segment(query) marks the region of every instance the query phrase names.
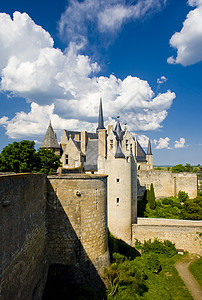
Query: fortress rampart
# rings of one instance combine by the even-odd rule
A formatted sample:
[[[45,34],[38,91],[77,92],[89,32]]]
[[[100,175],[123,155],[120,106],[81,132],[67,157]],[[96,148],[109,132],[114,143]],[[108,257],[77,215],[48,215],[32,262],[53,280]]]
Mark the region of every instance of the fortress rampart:
[[[180,190],[187,192],[190,198],[195,198],[197,195],[197,177],[196,173],[189,173],[185,172],[181,173],[173,173],[170,171],[152,170],[142,171],[142,170],[137,172],[138,200],[142,200],[145,190],[150,188],[150,184],[153,183],[156,197],[157,198],[172,196],[176,196]]]
[[[42,174],[20,174],[14,175],[0,176],[0,299],[8,300],[15,299],[25,300],[30,299],[39,299],[43,291],[47,275],[46,248],[46,237],[45,218],[46,200],[45,196],[46,184],[46,176]]]
[[[46,281],[49,267],[53,274],[69,282],[83,283],[98,288],[103,285],[101,277],[104,266],[109,264],[107,233],[107,216],[106,201],[107,189],[106,181],[108,176],[96,175],[76,175],[52,176],[48,178],[42,174],[0,175],[0,299],[11,300],[41,299]]]
[[[49,182],[47,192],[47,226],[48,250],[47,254],[49,263],[58,265],[58,272],[62,273],[59,265],[66,266],[66,273],[71,273],[69,280],[84,283],[87,279],[91,286],[99,284],[99,275],[103,276],[103,268],[109,264],[108,242],[107,221],[107,192],[106,188],[107,180],[107,176],[103,175],[70,174],[72,175],[48,176]],[[75,274],[75,280],[71,275]]]
[[[142,242],[149,239],[154,240],[156,237],[160,240],[169,240],[174,243],[177,249],[182,249],[187,251],[191,253],[194,253],[202,255],[202,221],[181,220],[167,219],[143,218],[137,218],[137,224],[132,224],[133,245],[135,245],[135,241],[136,239]]]

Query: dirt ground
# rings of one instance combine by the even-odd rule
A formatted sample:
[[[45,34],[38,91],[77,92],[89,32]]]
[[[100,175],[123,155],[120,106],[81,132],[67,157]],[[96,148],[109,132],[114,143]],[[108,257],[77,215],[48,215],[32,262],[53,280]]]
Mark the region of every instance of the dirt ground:
[[[202,290],[199,284],[193,276],[191,272],[190,272],[188,268],[191,263],[198,259],[198,257],[189,255],[185,260],[180,260],[182,261],[177,262],[175,266],[179,274],[186,285],[189,291],[195,300],[202,300]]]

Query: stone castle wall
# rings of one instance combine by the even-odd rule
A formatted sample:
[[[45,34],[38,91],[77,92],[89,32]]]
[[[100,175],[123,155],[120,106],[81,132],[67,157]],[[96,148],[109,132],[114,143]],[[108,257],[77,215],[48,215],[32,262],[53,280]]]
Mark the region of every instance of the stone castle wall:
[[[12,175],[0,176],[0,299],[9,300],[13,299],[18,300],[39,299],[43,291],[47,274],[47,266],[45,256],[46,243],[45,214],[46,201],[45,196],[46,176],[42,174],[20,174],[16,175]]]
[[[171,196],[176,196],[180,190],[184,191],[188,194],[190,198],[195,198],[197,195],[197,175],[194,173],[172,173],[171,171],[151,170],[146,171],[137,171],[138,185],[138,200],[142,200],[145,190],[150,188],[150,184],[153,183],[156,198],[166,197]]]
[[[149,239],[154,240],[156,237],[160,240],[169,240],[175,244],[177,249],[182,249],[187,251],[191,253],[195,253],[201,255],[202,255],[202,221],[179,220],[169,219],[142,218],[137,218],[137,224],[132,224],[133,240],[133,245],[135,245],[135,240],[137,239],[142,242]]]
[[[65,266],[65,270],[72,271],[70,280],[83,283],[86,282],[92,286],[101,284],[101,276],[103,271],[103,267],[109,264],[107,224],[107,191],[106,187],[107,181],[107,176],[99,175],[75,174],[70,175],[52,176],[48,176],[49,182],[47,193],[47,215],[48,245],[48,255],[49,263]],[[72,274],[77,274],[74,279]],[[58,272],[61,272],[62,267]]]

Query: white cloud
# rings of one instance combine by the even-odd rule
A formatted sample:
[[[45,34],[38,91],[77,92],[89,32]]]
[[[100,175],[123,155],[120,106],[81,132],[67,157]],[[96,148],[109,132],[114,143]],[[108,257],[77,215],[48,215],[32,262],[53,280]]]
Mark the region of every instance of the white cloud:
[[[143,148],[147,148],[148,147],[148,143],[149,139],[146,135],[138,135],[137,137],[138,141]]]
[[[166,137],[167,138],[161,138],[157,141],[156,139],[155,142],[157,144],[156,149],[165,149],[163,148],[171,149],[169,146],[170,138]]]
[[[180,138],[180,140],[179,141],[175,141],[174,144],[174,148],[184,148],[185,146],[185,138]]]
[[[157,82],[158,84],[162,84],[167,81],[167,78],[164,76],[159,77],[161,78],[157,78]]]
[[[171,64],[181,64],[184,66],[192,65],[202,60],[202,0],[189,0],[188,3],[191,6],[198,6],[194,10],[190,11],[186,17],[185,21],[183,22],[183,26],[180,32],[176,32],[170,39],[170,45],[177,49],[177,54],[176,59],[172,56],[167,59],[167,62]]]
[[[135,4],[126,3],[126,0],[86,0],[82,1],[72,0],[67,7],[65,12],[62,14],[59,25],[60,32],[63,37],[69,40],[82,41],[87,38],[89,23],[92,26],[89,26],[95,30],[91,31],[91,36],[93,33],[97,36],[100,32],[109,34],[117,32],[122,26],[126,21],[133,20],[144,17],[145,15],[153,12],[158,11],[164,6],[166,1],[162,0],[140,0]]]
[[[100,76],[96,76],[96,72],[100,70],[97,62],[91,62],[89,56],[78,54],[79,46],[74,43],[70,43],[69,47],[63,52],[53,47],[53,41],[49,34],[39,26],[34,23],[27,14],[14,13],[13,21],[7,14],[0,14],[0,57],[1,65],[0,69],[1,77],[1,89],[17,96],[21,96],[31,103],[30,113],[18,112],[15,117],[10,121],[5,115],[1,121],[5,128],[9,137],[29,137],[31,131],[34,135],[41,134],[48,123],[48,119],[53,119],[55,129],[67,128],[72,129],[85,128],[91,130],[96,127],[98,112],[99,99],[101,93],[103,99],[104,115],[107,120],[120,114],[122,123],[127,122],[130,130],[155,130],[161,127],[161,124],[166,117],[168,109],[170,108],[175,97],[175,93],[169,91],[155,95],[148,82],[137,77],[127,76],[123,81],[112,75],[108,77]],[[8,28],[6,35],[2,28]]]

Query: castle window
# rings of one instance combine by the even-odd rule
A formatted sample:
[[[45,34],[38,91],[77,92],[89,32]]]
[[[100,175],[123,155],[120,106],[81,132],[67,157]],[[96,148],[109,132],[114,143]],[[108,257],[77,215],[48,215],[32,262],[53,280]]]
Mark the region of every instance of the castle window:
[[[110,149],[113,149],[113,140],[110,140]]]
[[[128,150],[128,140],[126,140],[126,150]]]
[[[132,144],[130,144],[130,150],[132,153]]]
[[[68,155],[66,155],[65,158],[65,164],[68,164]]]
[[[119,198],[117,198],[116,202],[117,200],[117,205],[119,202]]]
[[[118,178],[115,180],[118,182],[121,180]]]

